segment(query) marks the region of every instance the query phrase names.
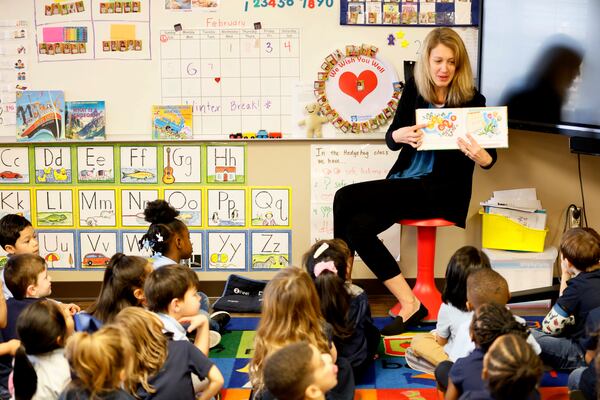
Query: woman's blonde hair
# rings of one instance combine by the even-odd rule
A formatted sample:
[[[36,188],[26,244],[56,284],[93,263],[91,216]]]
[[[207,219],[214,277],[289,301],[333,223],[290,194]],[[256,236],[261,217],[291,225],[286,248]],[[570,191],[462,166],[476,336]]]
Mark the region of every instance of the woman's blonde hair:
[[[432,104],[436,102],[435,84],[431,76],[429,60],[432,49],[441,44],[451,49],[454,55],[455,65],[455,74],[448,88],[448,93],[446,99],[446,106],[455,107],[462,105],[473,98],[475,92],[473,76],[468,54],[463,41],[459,35],[452,29],[445,27],[440,27],[431,31],[425,38],[415,66],[414,77],[419,94],[427,101]]]
[[[89,398],[95,398],[105,393],[119,389],[122,383],[123,371],[126,378],[131,376],[134,353],[130,343],[127,339],[128,333],[123,331],[117,326],[108,325],[103,327],[95,333],[79,332],[74,334],[67,342],[65,353],[72,370],[77,377],[83,389],[87,389],[90,393]],[[128,382],[124,383],[128,387]]]
[[[262,313],[255,339],[255,352],[250,364],[250,380],[257,393],[263,390],[263,370],[265,359],[276,350],[288,344],[304,341],[314,345],[322,352],[330,353],[329,344],[324,332],[324,320],[321,314],[319,300],[313,283],[307,272],[297,267],[289,267],[280,271],[270,280],[265,289],[262,308]]]
[[[163,333],[163,323],[157,315],[140,307],[128,307],[120,311],[115,318],[115,323],[129,333],[130,340],[136,355],[132,367],[132,379],[130,379],[130,391],[135,392],[135,386],[139,383],[147,393],[155,393],[154,388],[148,383],[148,379],[157,374],[165,362],[167,355],[167,339]]]

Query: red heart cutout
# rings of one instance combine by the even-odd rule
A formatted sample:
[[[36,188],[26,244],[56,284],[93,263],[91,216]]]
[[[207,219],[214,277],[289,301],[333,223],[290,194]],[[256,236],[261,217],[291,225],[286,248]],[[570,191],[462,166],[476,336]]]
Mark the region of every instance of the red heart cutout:
[[[219,83],[221,79],[220,77],[215,77],[214,79],[216,83]]]
[[[343,73],[340,77],[339,82],[339,86],[342,91],[343,92],[352,97],[360,103],[368,95],[377,87],[378,79],[374,72],[370,70],[365,70],[360,73],[358,77],[353,73],[348,71]],[[358,90],[358,81],[363,81],[363,86],[362,90]]]

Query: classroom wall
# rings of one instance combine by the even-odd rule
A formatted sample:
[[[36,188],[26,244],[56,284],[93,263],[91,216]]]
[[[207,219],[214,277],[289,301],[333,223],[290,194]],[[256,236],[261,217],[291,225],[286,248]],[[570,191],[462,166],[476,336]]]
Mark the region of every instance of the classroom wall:
[[[481,246],[481,218],[478,213],[479,202],[488,199],[494,190],[530,187],[535,187],[542,204],[548,211],[548,227],[550,231],[546,240],[546,245],[558,245],[563,228],[566,208],[572,203],[581,205],[577,167],[577,155],[569,153],[568,137],[558,135],[511,130],[510,135],[510,149],[500,150],[497,164],[490,170],[476,169],[471,203],[466,230],[453,227],[438,230],[435,277],[444,277],[446,262],[456,249],[466,244]],[[298,264],[304,251],[310,246],[310,145],[305,142],[250,142],[248,146],[248,185],[274,185],[292,186],[292,213],[293,235],[292,240],[293,264]],[[581,155],[581,166],[589,226],[600,229],[600,204],[597,200],[600,196],[600,157]],[[416,228],[405,227],[402,234],[401,249],[401,267],[406,276],[413,279],[416,275]],[[102,271],[69,272],[53,270],[53,278],[58,281],[92,281],[101,279]],[[200,272],[201,280],[220,281],[227,279],[227,272]],[[360,261],[354,271],[354,279],[375,278]],[[251,276],[260,279],[267,279],[274,274],[270,272],[253,272]],[[365,142],[349,142],[359,145]]]

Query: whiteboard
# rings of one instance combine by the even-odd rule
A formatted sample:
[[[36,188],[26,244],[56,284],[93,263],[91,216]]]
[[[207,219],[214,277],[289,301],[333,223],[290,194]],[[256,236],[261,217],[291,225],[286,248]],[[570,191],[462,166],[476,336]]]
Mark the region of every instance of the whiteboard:
[[[404,80],[404,61],[415,59],[423,39],[431,27],[379,26],[340,26],[339,21],[339,2],[334,0],[332,8],[326,6],[331,2],[322,2],[321,7],[308,8],[299,0],[287,0],[282,7],[262,7],[258,1],[222,0],[215,11],[176,12],[164,9],[164,0],[151,0],[149,14],[140,24],[148,24],[149,43],[144,45],[141,56],[149,59],[85,59],[42,62],[38,61],[36,34],[39,29],[34,22],[34,0],[0,2],[0,12],[3,19],[20,19],[28,21],[27,54],[28,88],[38,90],[64,90],[66,101],[106,100],[107,137],[114,140],[138,140],[151,138],[151,106],[165,101],[161,60],[161,31],[174,31],[174,24],[181,24],[184,32],[205,32],[210,29],[221,35],[223,30],[240,30],[255,31],[255,23],[260,22],[261,46],[265,45],[264,35],[273,34],[292,33],[298,45],[296,62],[298,67],[286,81],[286,85],[313,85],[325,57],[338,49],[343,50],[348,45],[369,44],[380,49],[376,55],[394,68],[399,80]],[[296,125],[307,100],[292,94],[293,88],[283,87],[279,90],[286,94],[279,117],[286,115],[288,126]],[[456,28],[466,41],[473,66],[477,66],[478,28]],[[375,133],[347,134],[327,127],[327,137],[337,139],[382,138],[385,126]],[[208,134],[200,126],[194,129],[194,139],[228,139],[229,130],[216,135]],[[0,128],[0,140],[11,141],[15,134],[12,126]],[[243,130],[257,131],[261,127],[252,120],[241,124]],[[389,34],[399,38],[393,47],[387,44]],[[283,131],[283,138],[299,139],[303,137]],[[217,54],[210,53],[226,64]],[[279,46],[285,46],[280,39]]]

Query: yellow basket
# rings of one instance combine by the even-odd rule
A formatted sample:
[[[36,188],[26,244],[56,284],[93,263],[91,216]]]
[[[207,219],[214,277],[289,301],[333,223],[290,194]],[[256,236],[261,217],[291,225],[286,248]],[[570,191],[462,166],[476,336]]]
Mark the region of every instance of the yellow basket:
[[[534,252],[543,252],[545,239],[548,229],[541,230],[528,228],[501,215],[484,213],[482,209],[478,212],[483,215],[482,232],[482,247],[494,249],[523,251]]]

